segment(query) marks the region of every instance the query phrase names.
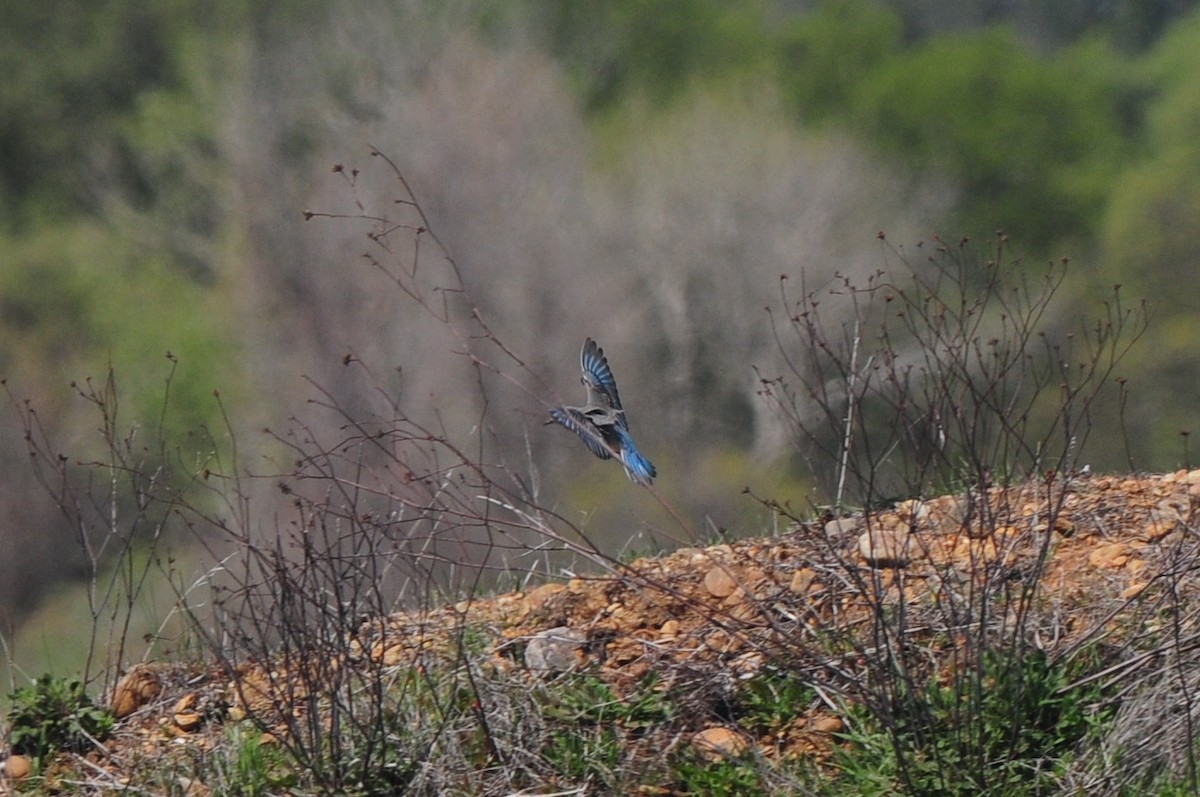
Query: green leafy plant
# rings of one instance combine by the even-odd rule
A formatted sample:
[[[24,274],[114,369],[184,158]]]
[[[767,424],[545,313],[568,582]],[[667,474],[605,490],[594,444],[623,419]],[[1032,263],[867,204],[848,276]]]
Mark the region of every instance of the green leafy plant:
[[[676,764],[673,771],[677,793],[692,794],[740,796],[763,795],[770,793],[763,781],[762,766],[752,761],[741,759],[726,759],[710,762],[689,754]]]
[[[842,736],[849,746],[834,750],[834,765],[861,794],[890,794],[900,782],[908,794],[919,795],[987,795],[997,796],[1051,794],[1058,784],[1055,776],[1075,746],[1100,727],[1105,716],[1088,708],[1102,696],[1095,688],[1069,688],[1072,673],[1066,665],[1054,662],[1041,651],[993,651],[985,653],[981,670],[943,684],[934,682],[912,695],[900,697],[898,710],[890,724],[860,707],[849,712],[851,730]]]
[[[114,718],[108,710],[95,705],[86,693],[83,684],[77,679],[58,678],[44,673],[34,684],[18,689],[8,697],[13,707],[9,715],[10,731],[9,741],[14,752],[39,760],[56,751],[63,750],[82,751],[96,741],[102,741],[110,734],[114,726]]]
[[[738,691],[738,712],[744,725],[767,732],[773,732],[781,729],[797,718],[803,716],[813,697],[813,690],[795,674],[781,668],[768,668],[758,675],[742,684]]]
[[[550,732],[541,753],[560,775],[573,780],[592,781],[616,786],[620,762],[623,754],[620,738],[615,729],[608,727],[594,727],[586,729],[561,729]]]
[[[588,780],[615,785],[619,783],[620,764],[625,753],[625,737],[639,735],[655,725],[669,721],[672,713],[668,698],[657,686],[657,677],[651,672],[626,697],[619,697],[608,684],[592,673],[572,676],[557,684],[551,696],[557,702],[545,709],[546,717],[554,723],[541,752],[543,757],[565,776],[579,780]]]
[[[558,705],[547,709],[547,714],[560,720],[586,725],[615,723],[626,729],[635,730],[668,720],[671,714],[669,701],[664,693],[656,688],[657,676],[650,672],[625,698],[618,697],[611,686],[595,675],[587,674],[574,677],[564,683],[554,693]]]
[[[244,797],[258,797],[280,791],[295,785],[298,779],[293,761],[282,747],[265,737],[262,731],[245,723],[231,725],[225,736],[225,742],[211,759],[211,766],[216,771],[212,783],[217,794],[235,794]]]
[[[858,707],[854,707],[847,711],[851,729],[840,736],[847,744],[833,747],[830,765],[839,773],[838,777],[830,779],[831,787],[822,793],[836,793],[853,794],[859,797],[884,797],[895,793],[897,765],[896,751],[889,736],[866,711]]]

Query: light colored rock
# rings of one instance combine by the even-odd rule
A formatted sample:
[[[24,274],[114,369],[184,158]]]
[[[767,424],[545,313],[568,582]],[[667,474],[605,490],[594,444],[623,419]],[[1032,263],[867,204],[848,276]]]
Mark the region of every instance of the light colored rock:
[[[910,534],[903,528],[879,528],[864,532],[858,539],[858,550],[863,559],[872,566],[877,568],[896,567],[905,567],[909,562]]]
[[[203,716],[196,712],[181,712],[173,715],[174,725],[181,731],[187,733],[191,733],[197,730],[203,722]]]
[[[810,729],[816,733],[825,734],[832,734],[841,732],[844,728],[844,721],[839,717],[830,715],[815,717],[810,724]]]
[[[525,654],[525,663],[527,668],[534,671],[566,672],[575,669],[584,663],[587,635],[582,631],[564,626],[560,626],[542,631],[532,637],[526,645]]]
[[[175,725],[179,730],[190,733],[198,729],[203,721],[203,716],[197,709],[200,703],[199,697],[194,691],[184,695],[175,705],[172,716]]]
[[[386,667],[392,667],[400,665],[406,659],[406,652],[403,644],[394,644],[383,649],[382,653],[376,660]]]
[[[163,687],[159,675],[148,664],[137,664],[116,685],[110,705],[111,710],[118,720],[128,716],[154,700],[161,694]]]
[[[930,513],[928,505],[923,501],[919,499],[908,499],[897,504],[896,511],[900,518],[907,524],[911,524],[915,525],[919,524],[928,518]]]
[[[739,590],[724,601],[723,605],[728,608],[730,618],[739,623],[748,623],[762,616],[761,604],[749,599],[745,592]]]
[[[715,597],[724,598],[732,594],[738,586],[726,567],[718,565],[711,568],[704,577],[704,585],[709,594]]]
[[[837,539],[850,536],[857,530],[858,526],[857,521],[851,518],[837,518],[825,524],[824,531],[826,538],[831,539]]]
[[[810,568],[800,568],[794,572],[789,585],[789,590],[795,594],[806,595],[810,594],[820,588],[820,584],[817,580],[817,575],[815,571]]]
[[[1166,537],[1182,523],[1182,519],[1179,513],[1175,509],[1168,507],[1166,509],[1158,508],[1151,510],[1147,525],[1143,528],[1142,538],[1148,541],[1157,541]]]
[[[1055,520],[1053,526],[1053,530],[1062,537],[1070,537],[1074,535],[1076,527],[1075,522],[1069,518],[1062,516],[1058,516]]]
[[[547,583],[531,589],[525,596],[523,603],[525,615],[540,610],[555,596],[567,590],[566,586],[560,583]]]
[[[1127,600],[1138,597],[1145,589],[1147,585],[1145,582],[1135,581],[1130,584],[1122,593],[1122,597]]]
[[[750,679],[761,673],[766,660],[762,651],[751,651],[740,654],[729,663],[730,672],[742,681]]]
[[[743,638],[739,635],[721,629],[717,629],[707,634],[703,639],[703,644],[711,650],[723,655],[738,652],[745,646]]]
[[[747,741],[735,732],[729,729],[721,727],[713,727],[698,732],[692,738],[692,745],[702,756],[711,761],[737,757],[746,751],[748,747]]]
[[[32,763],[31,759],[23,755],[10,755],[3,763],[2,768],[4,777],[10,781],[17,781],[28,777],[32,770]]]
[[[989,498],[974,491],[954,497],[952,503],[948,504],[945,517],[938,523],[938,530],[944,533],[953,534],[962,533],[973,539],[984,539],[990,537],[995,531],[995,527],[999,522],[994,507],[989,511],[988,504]],[[1038,505],[1026,503],[1021,512],[1026,516],[1038,514]]]
[[[954,534],[962,530],[967,512],[968,500],[962,496],[945,496],[936,503],[934,515],[934,527],[937,533],[944,535]]]
[[[1129,544],[1122,542],[1114,542],[1096,547],[1089,555],[1089,565],[1099,569],[1114,569],[1122,567],[1127,563],[1130,557]]]

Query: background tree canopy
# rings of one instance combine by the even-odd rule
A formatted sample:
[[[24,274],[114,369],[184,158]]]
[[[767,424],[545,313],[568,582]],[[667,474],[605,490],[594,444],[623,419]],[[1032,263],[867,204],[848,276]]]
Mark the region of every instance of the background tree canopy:
[[[440,4],[259,2],[251,0],[31,4],[0,0],[0,335],[0,370],[18,403],[29,397],[51,437],[87,450],[96,423],[70,386],[115,370],[125,423],[161,429],[171,442],[163,466],[194,458],[194,447],[229,443],[213,390],[219,390],[246,457],[263,456],[252,432],[302,409],[312,381],[366,403],[340,375],[347,351],[392,373],[397,394],[454,416],[456,385],[443,368],[448,346],[389,305],[386,290],[354,266],[361,246],[348,229],[303,224],[304,209],[347,210],[346,191],[329,170],[334,163],[363,166],[369,142],[398,161],[499,329],[551,384],[572,385],[579,341],[591,333],[613,356],[644,447],[664,473],[689,473],[663,488],[703,525],[731,526],[756,516],[736,497],[746,482],[807,495],[812,486],[756,397],[751,365],[768,364],[774,348],[762,309],[776,301],[778,274],[803,272],[816,285],[838,273],[867,274],[885,264],[876,231],[907,247],[936,234],[984,240],[1003,227],[1031,265],[1068,254],[1076,264],[1065,319],[1115,283],[1156,310],[1148,340],[1128,359],[1133,466],[1161,470],[1182,462],[1179,431],[1192,428],[1200,365],[1192,340],[1199,303],[1183,286],[1196,271],[1200,214],[1200,17],[1193,2],[925,3],[918,0],[812,2],[473,0]],[[7,492],[2,537],[25,558],[0,557],[0,627],[13,628],[51,579],[74,572],[62,553],[72,534],[30,481],[17,423],[0,426]],[[528,447],[564,501],[587,511],[624,489],[619,473],[587,470],[587,481],[559,477],[570,451],[530,432]],[[626,539],[648,506],[636,495],[596,521]],[[1095,468],[1129,467],[1123,447],[1100,443]],[[511,443],[525,451],[525,423],[516,423]]]

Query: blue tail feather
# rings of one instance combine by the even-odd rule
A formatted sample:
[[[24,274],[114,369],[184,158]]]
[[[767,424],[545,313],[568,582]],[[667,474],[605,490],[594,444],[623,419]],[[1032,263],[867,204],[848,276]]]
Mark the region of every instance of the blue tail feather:
[[[649,486],[657,475],[656,469],[650,461],[640,454],[628,433],[622,433],[621,438],[621,447],[620,456],[627,474],[632,481],[642,485]]]

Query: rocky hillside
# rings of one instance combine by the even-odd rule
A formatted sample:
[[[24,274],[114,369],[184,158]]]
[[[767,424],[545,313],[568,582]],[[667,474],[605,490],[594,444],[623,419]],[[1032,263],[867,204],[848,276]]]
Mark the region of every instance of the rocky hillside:
[[[1194,723],[1200,720],[1196,579],[1200,550],[1195,523],[1200,470],[1148,476],[1078,475],[902,503],[875,513],[797,523],[786,534],[686,549],[612,568],[611,572],[384,618],[365,618],[341,640],[282,646],[279,660],[202,665],[192,662],[156,662],[133,667],[110,698],[118,723],[109,738],[46,758],[32,775],[27,756],[13,755],[6,764],[6,788],[19,793],[110,793],[123,787],[186,795],[318,793],[333,787],[363,793],[796,794],[1159,794],[1188,782]]]

